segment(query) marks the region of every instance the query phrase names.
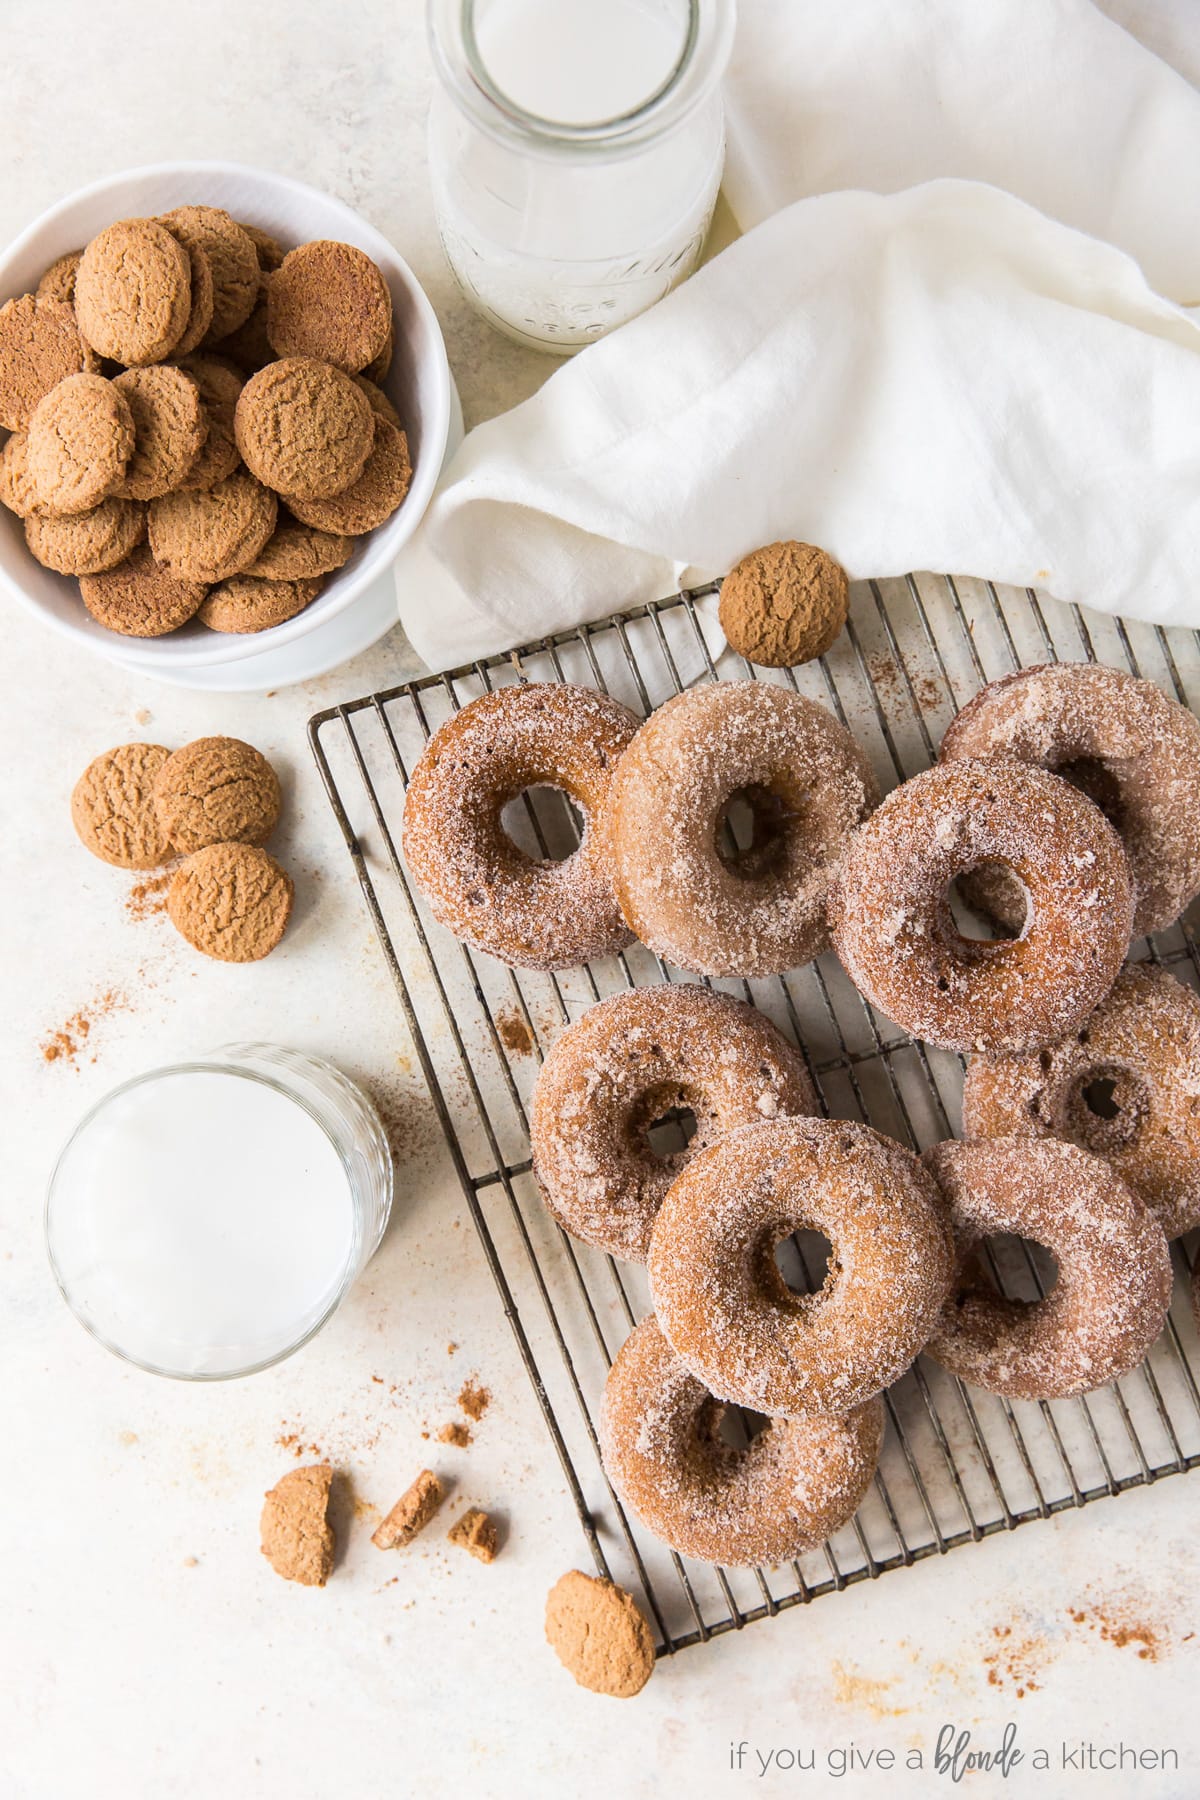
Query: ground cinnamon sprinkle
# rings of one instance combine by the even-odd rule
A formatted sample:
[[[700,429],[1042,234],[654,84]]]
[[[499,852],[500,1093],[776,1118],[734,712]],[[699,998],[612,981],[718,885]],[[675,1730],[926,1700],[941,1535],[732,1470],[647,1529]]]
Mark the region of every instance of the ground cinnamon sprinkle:
[[[1034,1637],[1014,1635],[1012,1625],[998,1625],[991,1628],[996,1647],[982,1658],[989,1684],[996,1687],[1013,1689],[1017,1698],[1023,1698],[1029,1693],[1037,1692],[1041,1685],[1040,1675],[1046,1654],[1046,1645]]]
[[[1118,1648],[1136,1647],[1139,1659],[1158,1662],[1169,1647],[1165,1641],[1161,1630],[1145,1622],[1131,1621],[1116,1618],[1103,1606],[1097,1605],[1089,1611],[1076,1608],[1067,1609],[1074,1624],[1085,1626],[1098,1633],[1102,1640]]]
[[[458,1396],[458,1404],[471,1420],[478,1421],[487,1409],[491,1399],[490,1391],[478,1384],[473,1377],[465,1383]]]
[[[140,880],[130,891],[126,899],[126,910],[134,920],[140,921],[166,911],[167,901],[166,896],[173,877],[172,871]]]
[[[87,1007],[80,1009],[69,1017],[64,1024],[45,1038],[40,1045],[43,1060],[48,1063],[65,1061],[74,1066],[85,1049],[94,1024],[113,1012],[127,1008],[127,1001],[117,990],[108,990]]]
[[[530,1026],[517,1009],[513,1008],[499,1014],[496,1019],[496,1028],[502,1044],[510,1053],[520,1055],[530,1055],[536,1046]]]

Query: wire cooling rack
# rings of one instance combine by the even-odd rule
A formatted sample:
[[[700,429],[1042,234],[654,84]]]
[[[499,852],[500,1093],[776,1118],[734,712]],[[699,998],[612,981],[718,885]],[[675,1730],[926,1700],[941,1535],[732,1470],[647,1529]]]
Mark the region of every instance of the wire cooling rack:
[[[972,1389],[924,1358],[885,1396],[887,1431],[877,1478],[854,1520],[820,1551],[779,1569],[725,1571],[679,1558],[626,1513],[605,1477],[597,1449],[596,1414],[607,1368],[630,1328],[650,1310],[644,1272],[567,1238],[542,1208],[531,1171],[526,1111],[538,1066],[559,1032],[597,999],[632,986],[689,978],[636,945],[620,956],[558,975],[514,971],[459,944],[434,922],[409,884],[398,848],[406,778],[429,736],[448,715],[485,691],[523,679],[574,681],[608,690],[643,715],[687,684],[731,678],[780,679],[827,706],[865,745],[885,790],[930,764],[951,717],[980,686],[1016,667],[1053,660],[1100,660],[1147,676],[1195,710],[1200,699],[1200,637],[1068,609],[1033,592],[923,574],[854,588],[850,623],[827,658],[796,671],[760,672],[721,650],[710,586],[439,676],[425,678],[327,710],[310,721],[310,742],[392,975],[459,1180],[598,1570],[644,1598],[663,1655],[923,1558],[1200,1464],[1200,1361],[1183,1278],[1165,1332],[1143,1366],[1114,1386],[1071,1402],[1011,1403]],[[956,1133],[962,1060],[903,1035],[866,1005],[831,955],[777,980],[712,984],[756,1003],[802,1048],[828,1113],[867,1122],[918,1149]],[[558,792],[530,792],[506,813],[506,826],[532,855],[566,855],[575,840],[575,818]],[[1199,986],[1196,937],[1186,923],[1134,948]],[[1046,1272],[1018,1242],[999,1248],[994,1272],[1007,1292],[1033,1298]],[[800,1244],[800,1276],[821,1278]],[[1178,1273],[1186,1277],[1190,1256],[1178,1246]]]

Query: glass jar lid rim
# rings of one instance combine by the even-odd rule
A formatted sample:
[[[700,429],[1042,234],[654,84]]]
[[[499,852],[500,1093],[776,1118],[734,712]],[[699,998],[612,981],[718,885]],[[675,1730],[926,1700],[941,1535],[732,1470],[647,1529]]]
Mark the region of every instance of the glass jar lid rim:
[[[494,81],[482,54],[475,29],[476,0],[428,0],[428,28],[433,57],[440,79],[461,110],[491,136],[546,153],[624,150],[643,144],[671,130],[707,98],[723,74],[731,50],[736,13],[735,0],[687,0],[687,25],[679,53],[671,69],[650,94],[635,106],[610,118],[577,123],[555,119],[523,107]]]

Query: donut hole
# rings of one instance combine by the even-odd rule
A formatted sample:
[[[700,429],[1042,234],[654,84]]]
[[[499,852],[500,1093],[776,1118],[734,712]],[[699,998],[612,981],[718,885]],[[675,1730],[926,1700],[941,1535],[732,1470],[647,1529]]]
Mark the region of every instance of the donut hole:
[[[1010,865],[988,858],[963,871],[948,884],[942,897],[957,937],[970,944],[1006,943],[1021,937],[1030,915],[1028,890]]]
[[[1052,1292],[1059,1278],[1058,1262],[1052,1252],[1038,1241],[1013,1234],[999,1233],[985,1237],[975,1248],[964,1270],[955,1303],[962,1307],[974,1292],[998,1293],[1007,1299],[1022,1304],[1036,1304]]]
[[[532,783],[508,800],[501,811],[500,826],[504,835],[524,859],[537,864],[564,862],[576,852],[583,836],[584,818],[572,797],[561,785],[547,781]]]
[[[802,815],[785,795],[761,784],[750,784],[732,791],[718,814],[715,831],[715,850],[723,866],[742,880],[760,880],[780,872],[788,861],[788,848],[795,824]]]
[[[819,1231],[802,1227],[780,1237],[773,1247],[774,1264],[780,1280],[790,1296],[799,1299],[810,1298],[822,1292],[838,1271],[831,1240]]]
[[[744,1453],[771,1423],[768,1416],[751,1409],[712,1402],[713,1416],[707,1426],[711,1439],[734,1453]]]
[[[667,1163],[680,1163],[688,1158],[689,1148],[699,1129],[699,1120],[696,1108],[700,1097],[680,1083],[665,1083],[648,1090],[641,1096],[633,1118],[633,1135],[636,1143],[653,1157]]]
[[[1068,1096],[1066,1112],[1068,1130],[1076,1142],[1097,1154],[1110,1155],[1131,1143],[1141,1130],[1149,1111],[1150,1096],[1147,1084],[1140,1075],[1119,1065],[1098,1063],[1087,1067],[1076,1077]]]
[[[1052,771],[1091,800],[1119,831],[1124,821],[1125,809],[1122,785],[1108,763],[1097,758],[1082,757],[1056,764]]]

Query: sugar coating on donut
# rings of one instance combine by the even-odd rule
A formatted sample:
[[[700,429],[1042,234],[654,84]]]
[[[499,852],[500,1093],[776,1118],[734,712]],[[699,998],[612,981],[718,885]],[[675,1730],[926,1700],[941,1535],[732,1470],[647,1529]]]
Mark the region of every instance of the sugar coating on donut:
[[[1106,998],[1079,1031],[1040,1053],[1023,1057],[973,1059],[967,1074],[963,1097],[963,1128],[969,1138],[1055,1136],[1104,1157],[1158,1219],[1170,1240],[1200,1224],[1200,997],[1161,968],[1144,962],[1127,966]]]
[[[763,1013],[733,998],[695,984],[662,984],[614,996],[592,1007],[557,1039],[537,1079],[530,1115],[534,1169],[549,1211],[575,1236],[628,1260],[645,1261],[655,1215],[669,1186],[683,1165],[724,1133],[739,1126],[784,1115],[816,1113],[817,1099],[802,1058]],[[696,1132],[683,1150],[657,1155],[646,1138],[650,1126],[673,1108],[691,1110]]]
[[[853,1516],[875,1473],[883,1431],[883,1408],[876,1399],[841,1418],[771,1419],[743,1450],[725,1442],[719,1433],[724,1408],[674,1354],[654,1317],[648,1318],[631,1333],[610,1370],[601,1407],[600,1438],[606,1472],[625,1502],[661,1540],[682,1554],[726,1566],[778,1565],[820,1546]]]
[[[948,1142],[935,1146],[921,1159],[936,1179],[950,1211],[960,1259],[960,1282],[928,1347],[929,1354],[961,1378],[994,1393],[1030,1400],[1064,1398],[1103,1386],[1137,1366],[1161,1331],[1170,1300],[1172,1277],[1169,1249],[1160,1224],[1105,1161],[1073,1145],[1053,1140],[1010,1137],[968,1143]],[[1058,1266],[1057,1281],[1043,1299],[1029,1302],[1002,1298],[970,1255],[982,1238],[1013,1233],[1049,1249]]]
[[[410,873],[440,923],[466,942],[513,965],[539,969],[567,968],[615,952],[631,940],[614,897],[605,844],[596,827],[618,759],[637,727],[636,716],[610,697],[589,688],[557,683],[506,686],[477,699],[447,720],[432,737],[410,778],[404,811],[403,846]],[[501,817],[505,804],[536,785],[559,787],[577,804],[584,821],[577,850],[562,861],[532,860],[507,835]]]
[[[829,896],[834,945],[851,979],[873,1005],[915,1036],[951,1049],[1014,1053],[1042,1047],[1078,1028],[1111,987],[1128,951],[1133,905],[1128,863],[1119,839],[1098,809],[1072,786],[1034,765],[1000,759],[948,761],[921,773],[894,790],[856,834]],[[960,935],[946,896],[951,882],[983,863],[1005,865],[1021,881],[1028,895],[1028,914],[1019,939],[981,942]]]
[[[867,816],[879,795],[867,758],[848,732],[820,706],[783,686],[750,681],[718,683],[689,690],[668,701],[642,726],[617,769],[606,819],[617,896],[630,926],[649,947],[679,968],[713,976],[762,976],[783,972],[815,957],[829,946],[824,907],[828,885],[854,827]],[[755,842],[737,859],[722,847],[721,832],[729,802],[745,793],[755,817]]]
[[[940,753],[943,760],[1004,754],[1050,769],[1070,780],[1098,804],[1121,836],[1131,865],[1136,893],[1134,932],[1147,934],[1172,924],[1200,889],[1200,721],[1184,706],[1168,698],[1155,684],[1104,664],[1047,664],[1009,674],[976,694],[947,730]]]
[[[900,1378],[924,1345],[949,1294],[954,1266],[953,1243],[935,1184],[912,1153],[865,1126],[838,1120],[788,1118],[737,1129],[688,1163],[659,1207],[648,1258],[649,1284],[660,1325],[675,1351],[714,1395],[772,1415],[843,1414]],[[823,1233],[831,1245],[828,1277],[816,1295],[792,1293],[775,1263],[775,1248],[786,1236],[805,1228]]]

